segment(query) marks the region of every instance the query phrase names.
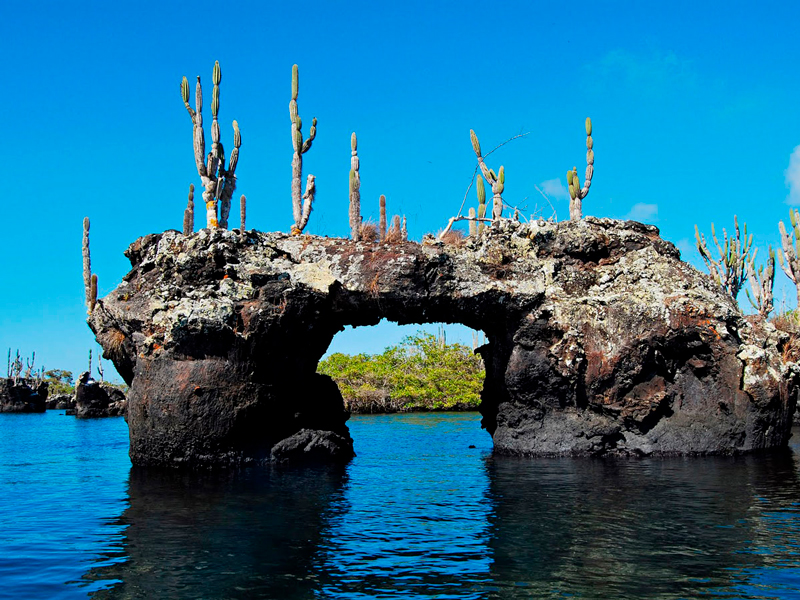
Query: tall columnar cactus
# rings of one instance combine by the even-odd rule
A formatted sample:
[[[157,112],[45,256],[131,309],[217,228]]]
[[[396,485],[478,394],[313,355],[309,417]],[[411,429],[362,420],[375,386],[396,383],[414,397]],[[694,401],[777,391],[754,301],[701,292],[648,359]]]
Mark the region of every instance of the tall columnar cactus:
[[[800,213],[795,209],[790,209],[790,222],[792,226],[792,233],[787,233],[786,229],[782,221],[778,222],[781,235],[782,249],[778,249],[778,258],[782,269],[787,276],[794,284],[796,288],[798,303],[800,307]]]
[[[482,177],[477,179],[476,186],[478,201],[478,206],[477,217],[479,220],[477,231],[479,236],[482,233],[485,227],[483,219],[485,219],[486,211],[486,196],[484,183]]]
[[[735,235],[728,235],[725,229],[723,229],[723,244],[720,244],[716,236],[713,222],[711,226],[712,238],[719,254],[719,259],[713,259],[707,245],[706,240],[695,225],[697,248],[706,264],[712,279],[728,291],[735,301],[746,279],[745,270],[753,239],[752,234],[748,236],[746,223],[744,227],[744,234],[742,238],[736,215],[734,217]]]
[[[190,236],[194,231],[194,184],[190,184],[187,207],[184,212],[183,231],[183,236]]]
[[[747,275],[750,286],[753,293],[751,297],[750,291],[746,290],[747,296],[752,306],[766,319],[774,307],[773,294],[775,267],[775,253],[772,247],[769,245],[768,254],[767,266],[761,265],[756,270],[755,265],[756,249],[747,264]]]
[[[379,241],[383,242],[386,236],[387,230],[386,207],[386,200],[385,195],[381,195],[379,199]]]
[[[357,153],[357,138],[354,131],[351,136],[351,168],[349,178],[349,222],[351,230],[351,236],[354,241],[358,241],[360,237],[360,229],[362,220],[360,206],[360,186],[359,159]]]
[[[91,313],[91,280],[92,276],[91,271],[91,264],[89,240],[90,221],[88,216],[83,219],[82,259],[83,257],[83,278],[85,290],[85,298],[87,309]]]
[[[304,140],[302,132],[302,120],[298,113],[297,99],[299,90],[299,76],[298,65],[294,64],[292,68],[292,98],[290,102],[290,115],[293,150],[292,171],[292,199],[294,224],[291,229],[292,235],[300,235],[308,222],[315,195],[315,177],[309,173],[307,177],[305,193],[302,190],[302,176],[303,156],[311,147],[316,135],[317,118],[313,118],[308,138]]]
[[[502,193],[504,190],[504,168],[502,165],[497,173],[487,167],[482,156],[480,144],[474,130],[470,130],[470,136],[473,149],[477,157],[482,175],[491,186],[493,194],[493,202],[492,219],[499,219],[502,215],[503,206]]]
[[[195,91],[195,109],[189,105],[190,92],[188,80],[184,76],[181,83],[181,95],[193,124],[193,142],[196,165],[204,190],[202,196],[206,207],[208,228],[227,227],[227,219],[230,208],[230,201],[236,186],[235,172],[238,162],[239,149],[241,145],[241,137],[237,121],[233,120],[234,138],[234,148],[229,158],[228,168],[225,167],[225,155],[223,146],[220,140],[220,132],[218,120],[219,104],[219,86],[221,79],[221,71],[217,60],[213,70],[212,113],[212,145],[210,153],[206,156],[202,112],[203,103],[201,81],[198,75]],[[218,219],[218,204],[220,204],[220,213]]]
[[[243,235],[246,229],[246,199],[245,195],[241,195],[240,200],[240,231]]]
[[[407,219],[405,215],[404,214],[402,218],[401,233],[401,241],[405,242],[408,241]]]
[[[577,172],[577,166],[567,173],[567,181],[569,189],[570,199],[570,220],[580,220],[582,217],[582,200],[588,195],[592,180],[594,159],[591,118],[587,118],[585,124],[587,138],[586,145],[587,146],[585,180],[582,188]]]

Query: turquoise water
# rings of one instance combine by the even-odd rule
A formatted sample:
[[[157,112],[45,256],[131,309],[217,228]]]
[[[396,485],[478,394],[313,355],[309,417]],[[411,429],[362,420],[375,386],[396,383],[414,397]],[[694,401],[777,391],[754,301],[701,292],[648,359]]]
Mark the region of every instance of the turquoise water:
[[[359,456],[344,469],[269,468],[234,474],[185,474],[132,470],[127,457],[127,427],[121,418],[82,422],[52,410],[43,415],[0,415],[0,599],[113,598],[703,598],[800,598],[800,450],[734,458],[616,459],[519,459],[491,456],[491,438],[480,429],[477,414],[388,415],[355,417],[349,422]]]

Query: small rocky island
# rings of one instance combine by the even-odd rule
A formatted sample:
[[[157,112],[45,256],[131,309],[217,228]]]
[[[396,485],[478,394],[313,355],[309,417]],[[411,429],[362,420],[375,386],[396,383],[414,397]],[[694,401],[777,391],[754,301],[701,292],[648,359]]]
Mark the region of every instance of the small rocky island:
[[[786,445],[798,390],[798,367],[781,359],[789,337],[758,316],[745,317],[725,291],[682,260],[676,247],[660,238],[658,228],[634,222],[589,218],[562,222],[497,220],[480,235],[455,245],[436,241],[384,243],[210,228],[186,235],[175,231],[141,237],[125,251],[133,267],[113,293],[95,302],[88,321],[104,351],[130,387],[128,402],[131,462],[140,466],[231,466],[300,460],[347,461],[354,455],[342,398],[333,380],[315,371],[333,336],[346,325],[373,325],[383,318],[399,323],[458,322],[485,333],[489,343],[478,349],[487,366],[480,410],[497,452],[524,455],[628,455],[738,453]]]

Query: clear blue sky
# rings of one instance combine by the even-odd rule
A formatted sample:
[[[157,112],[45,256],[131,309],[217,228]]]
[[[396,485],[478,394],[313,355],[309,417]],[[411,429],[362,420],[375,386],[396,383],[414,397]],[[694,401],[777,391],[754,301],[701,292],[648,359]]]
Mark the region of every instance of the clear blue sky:
[[[303,165],[317,176],[317,199],[307,232],[331,236],[346,235],[350,132],[358,132],[364,216],[377,216],[378,196],[385,193],[389,212],[406,214],[412,239],[442,228],[459,207],[475,164],[468,133],[474,128],[485,150],[518,133],[531,132],[492,155],[489,166],[506,165],[506,201],[532,212],[544,202],[534,186],[550,191],[561,220],[568,216],[568,201],[558,190],[568,168],[584,166],[584,118],[593,117],[597,171],[583,210],[585,214],[651,221],[696,265],[701,264],[692,243],[695,222],[708,234],[711,224],[731,227],[734,213],[747,222],[758,247],[778,243],[777,221],[788,218],[788,200],[800,205],[800,152],[795,156],[794,189],[787,184],[787,168],[800,140],[800,46],[797,42],[800,3],[686,2],[325,2],[31,2],[4,5],[0,39],[4,58],[0,96],[3,125],[5,223],[0,248],[8,273],[0,290],[0,349],[36,350],[38,364],[81,371],[94,340],[84,322],[80,245],[82,217],[90,215],[93,269],[99,276],[100,295],[110,293],[130,267],[121,252],[138,236],[181,226],[188,184],[199,183],[192,155],[191,124],[179,95],[180,77],[201,75],[208,84],[215,59],[222,67],[220,118],[225,142],[230,147],[232,118],[240,122],[243,140],[238,171],[240,192],[248,196],[248,226],[263,230],[290,229],[291,144],[288,109],[292,63],[300,66],[299,112],[305,123],[318,117],[318,136]],[[390,327],[335,341],[340,351],[376,351],[406,333]],[[795,305],[792,285],[779,273],[777,296]]]

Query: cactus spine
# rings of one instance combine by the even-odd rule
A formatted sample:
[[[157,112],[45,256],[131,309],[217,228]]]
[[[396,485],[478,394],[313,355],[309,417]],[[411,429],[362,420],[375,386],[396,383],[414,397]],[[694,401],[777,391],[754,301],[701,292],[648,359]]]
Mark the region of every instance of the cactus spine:
[[[385,195],[381,195],[379,199],[379,205],[380,209],[379,216],[379,241],[383,242],[386,236],[387,229],[386,210],[386,200]]]
[[[349,178],[349,221],[352,239],[357,242],[360,237],[360,229],[362,220],[360,208],[360,188],[359,159],[357,153],[357,138],[354,131],[351,136],[351,168]]]
[[[567,180],[570,197],[570,220],[580,220],[582,217],[582,201],[588,194],[592,179],[594,159],[591,118],[587,118],[585,124],[587,138],[586,145],[587,146],[585,179],[583,187],[581,187],[576,167],[567,173]]]
[[[792,228],[792,233],[787,233],[786,229],[782,221],[779,222],[779,228],[781,235],[782,249],[778,249],[778,260],[783,271],[796,287],[798,302],[798,306],[800,306],[800,213],[795,209],[790,209],[790,221]]]
[[[194,231],[194,184],[190,184],[187,207],[184,212],[183,231],[183,236],[190,236]]]
[[[200,79],[198,75],[195,91],[195,110],[189,104],[190,92],[187,78],[183,77],[181,85],[181,95],[193,124],[193,143],[196,166],[204,188],[203,199],[206,207],[208,228],[227,227],[227,219],[230,208],[230,201],[236,186],[235,172],[238,162],[239,149],[241,145],[241,137],[237,121],[233,120],[234,138],[234,148],[230,155],[227,170],[225,166],[225,156],[223,146],[220,141],[220,132],[218,120],[219,104],[219,86],[221,79],[221,71],[217,60],[213,70],[212,111],[212,150],[206,157],[202,112],[202,88]],[[217,213],[218,203],[221,204],[219,219]]]
[[[298,113],[297,99],[299,91],[299,77],[298,64],[292,66],[292,98],[290,102],[290,115],[293,150],[292,171],[292,198],[294,223],[291,229],[292,235],[300,235],[308,222],[315,195],[315,176],[310,174],[307,177],[305,194],[302,190],[302,170],[303,156],[311,147],[316,135],[317,118],[313,118],[308,137],[304,141],[302,131],[302,120]]]
[[[493,200],[492,219],[499,219],[502,215],[503,206],[502,193],[504,190],[504,168],[502,165],[497,173],[487,167],[482,156],[480,144],[474,130],[470,130],[470,136],[473,149],[477,157],[482,175],[491,186],[493,194]]]
[[[768,258],[766,266],[762,265],[756,270],[755,265],[756,249],[747,264],[747,275],[749,283],[753,293],[751,297],[750,291],[746,290],[747,297],[753,307],[766,319],[774,307],[773,293],[775,270],[775,253],[772,247],[768,247]]]
[[[91,312],[91,282],[92,278],[89,239],[90,221],[88,216],[83,219],[82,257],[83,259],[83,278],[85,290],[85,300],[88,312]]]
[[[706,240],[695,225],[697,248],[706,265],[713,280],[729,292],[735,301],[744,283],[746,266],[753,239],[752,234],[748,236],[746,223],[744,227],[744,234],[742,238],[736,215],[734,217],[735,235],[728,235],[725,229],[723,229],[723,244],[720,244],[716,236],[713,222],[711,226],[712,238],[719,254],[720,259],[714,259],[709,251]]]

